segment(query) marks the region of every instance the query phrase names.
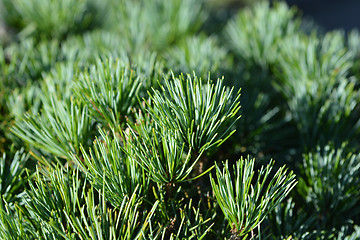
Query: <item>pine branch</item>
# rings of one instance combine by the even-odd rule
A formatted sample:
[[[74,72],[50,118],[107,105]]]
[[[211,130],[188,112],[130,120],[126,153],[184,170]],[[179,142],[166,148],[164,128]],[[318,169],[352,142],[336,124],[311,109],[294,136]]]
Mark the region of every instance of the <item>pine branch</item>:
[[[12,129],[13,133],[34,147],[71,161],[71,153],[79,153],[80,145],[87,146],[88,142],[92,135],[92,129],[91,131],[92,122],[88,113],[88,108],[77,104],[74,100],[67,103],[51,98],[51,106],[47,106],[41,115],[36,117],[29,114],[25,114],[25,120],[20,122],[16,122],[15,127]]]
[[[300,195],[306,202],[309,210],[315,211],[317,215],[317,221],[319,225],[326,229],[340,226],[345,223],[344,217],[348,218],[359,213],[360,209],[357,205],[360,198],[357,186],[360,184],[360,163],[359,161],[360,155],[348,151],[346,144],[336,150],[328,145],[322,148],[318,146],[317,151],[308,153],[304,155],[303,165],[301,168],[303,175],[299,182],[298,190]]]
[[[137,94],[142,84],[143,80],[131,67],[119,60],[113,61],[111,58],[104,62],[102,62],[99,58],[96,64],[91,67],[89,71],[86,71],[81,74],[76,82],[75,94],[86,104],[91,111],[91,114],[97,118],[97,120],[105,125],[109,124],[109,127],[117,130],[123,123],[124,125],[125,118],[130,112],[131,108],[135,106],[137,102]]]
[[[21,199],[21,195],[23,195],[22,189],[27,181],[27,177],[24,174],[25,169],[25,165],[29,158],[29,155],[25,154],[23,148],[15,153],[12,159],[7,159],[5,152],[0,159],[0,194],[2,199],[8,203],[13,203],[17,200]]]
[[[296,184],[295,175],[291,172],[288,173],[284,166],[280,168],[269,182],[267,181],[275,161],[271,161],[265,168],[263,167],[258,171],[257,178],[253,179],[255,174],[254,167],[255,160],[247,158],[238,160],[234,169],[234,179],[232,179],[229,170],[228,163],[225,162],[223,171],[216,165],[217,184],[210,173],[211,184],[217,200],[231,228],[232,235],[238,237],[244,237],[249,235],[265,218],[289,193]]]
[[[162,87],[162,91],[154,90],[149,94],[153,104],[147,104],[149,113],[159,126],[163,125],[167,128],[178,132],[177,136],[179,143],[184,142],[187,150],[191,148],[196,154],[214,147],[218,147],[233,134],[232,127],[239,118],[238,112],[240,108],[240,92],[233,96],[233,89],[227,89],[222,84],[223,80],[218,79],[215,84],[209,80],[204,84],[195,74],[192,78],[189,74],[185,78],[182,74],[177,78],[173,75],[171,80],[165,78]]]
[[[86,175],[89,180],[98,191],[102,190],[107,200],[113,204],[113,206],[120,206],[126,196],[130,196],[137,188],[138,195],[142,196],[148,187],[148,181],[145,177],[143,172],[138,164],[134,159],[135,155],[130,147],[126,146],[124,147],[114,130],[111,136],[107,135],[103,130],[99,130],[100,136],[94,141],[93,146],[88,153],[82,146],[81,149],[82,156],[74,156],[74,159]],[[129,155],[125,155],[126,151],[130,153]]]

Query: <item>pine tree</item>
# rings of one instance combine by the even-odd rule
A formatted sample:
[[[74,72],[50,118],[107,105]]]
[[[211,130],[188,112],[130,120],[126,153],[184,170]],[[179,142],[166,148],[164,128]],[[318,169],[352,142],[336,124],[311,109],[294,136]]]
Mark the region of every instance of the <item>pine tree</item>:
[[[324,34],[314,29],[310,34],[298,11],[282,2],[244,2],[235,14],[224,1],[196,0],[133,0],[107,0],[103,1],[85,0],[0,0],[0,26],[5,25],[6,35],[0,35],[0,239],[219,239],[358,239],[360,235],[360,212],[359,99],[357,78],[359,73],[359,35],[355,30],[347,36],[339,31]]]

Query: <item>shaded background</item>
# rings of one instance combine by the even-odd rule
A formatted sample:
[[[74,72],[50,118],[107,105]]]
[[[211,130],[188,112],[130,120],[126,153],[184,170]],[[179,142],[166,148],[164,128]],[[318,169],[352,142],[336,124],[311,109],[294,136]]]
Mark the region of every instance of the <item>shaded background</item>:
[[[316,23],[322,27],[326,31],[333,30],[342,28],[346,31],[349,31],[355,28],[360,29],[360,0],[287,0],[286,2],[290,5],[296,5],[303,13],[303,17],[311,19]]]
[[[333,30],[344,29],[347,33],[353,29],[360,29],[360,0],[283,0],[290,6],[296,6],[301,11],[303,20],[307,20],[309,22],[313,22],[323,30],[324,32]],[[224,14],[222,10],[226,9],[227,18],[237,13],[238,9],[245,6],[253,4],[262,0],[207,0],[209,3],[214,5],[216,10],[215,14]],[[269,0],[272,1],[282,1],[280,0]]]

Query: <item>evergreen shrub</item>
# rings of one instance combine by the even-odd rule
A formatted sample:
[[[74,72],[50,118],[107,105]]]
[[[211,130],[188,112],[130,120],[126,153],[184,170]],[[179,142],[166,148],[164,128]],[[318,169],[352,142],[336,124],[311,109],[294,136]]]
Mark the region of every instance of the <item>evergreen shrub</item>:
[[[0,184],[0,239],[62,239],[66,240],[89,239],[164,239],[262,239],[351,240],[360,239],[360,97],[359,92],[360,34],[355,30],[347,34],[342,31],[323,32],[317,27],[309,30],[299,11],[283,2],[254,1],[176,0],[61,0],[0,0]]]

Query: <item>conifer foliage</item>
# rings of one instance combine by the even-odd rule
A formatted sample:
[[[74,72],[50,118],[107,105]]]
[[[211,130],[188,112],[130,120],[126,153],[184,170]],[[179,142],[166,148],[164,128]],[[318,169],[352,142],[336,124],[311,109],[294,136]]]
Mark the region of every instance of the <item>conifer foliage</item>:
[[[228,1],[194,0],[103,0],[0,0],[0,239],[100,239],[160,239],[164,240],[187,239],[360,239],[360,141],[359,51],[360,35],[355,30],[347,35],[339,31],[324,33],[306,30],[297,8],[289,8],[284,2],[243,1],[235,14]]]

